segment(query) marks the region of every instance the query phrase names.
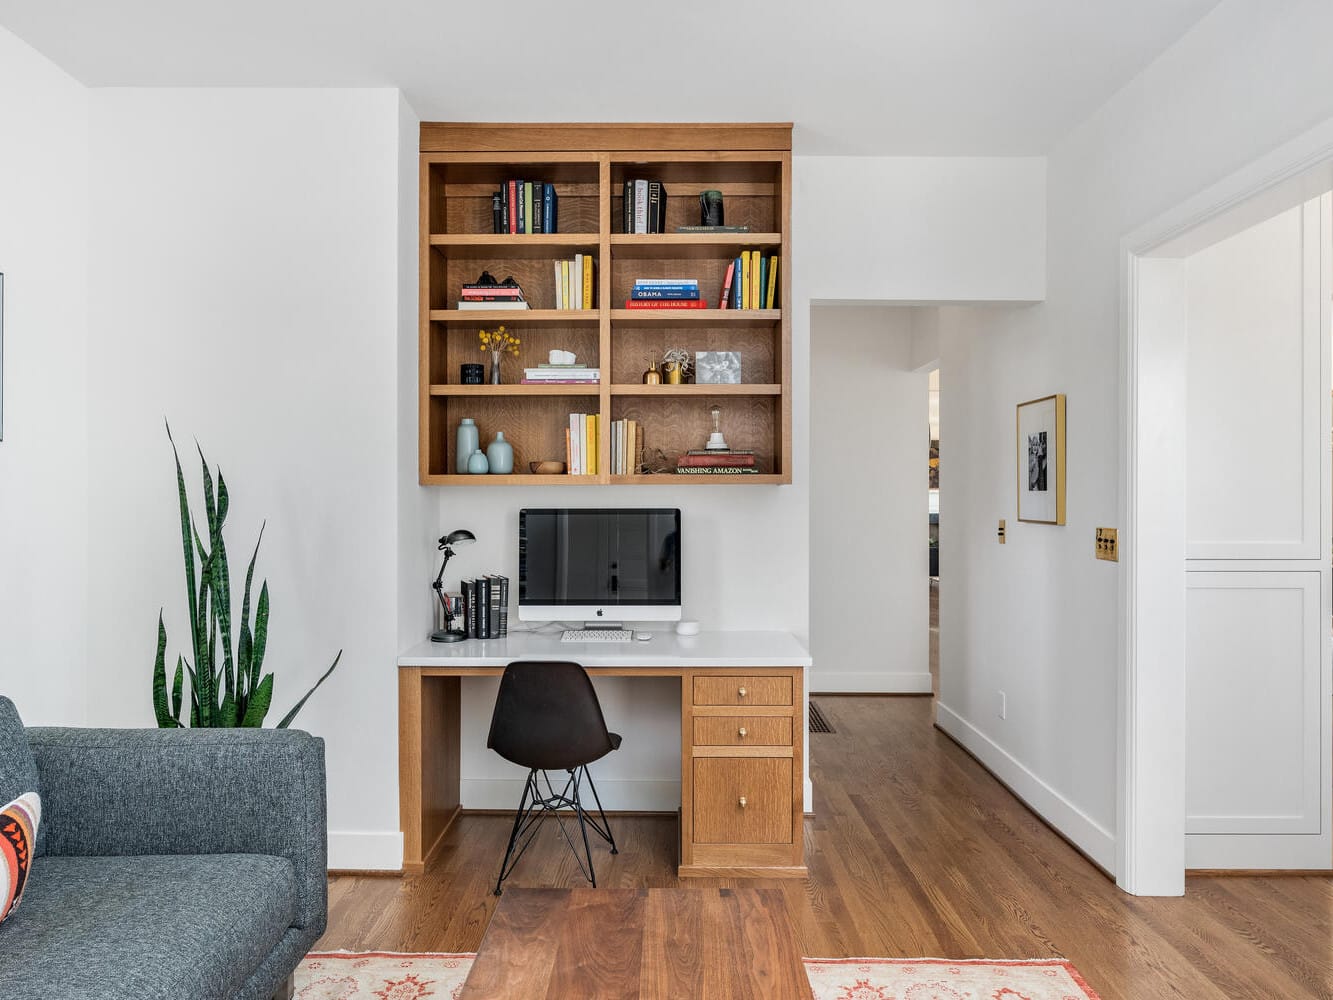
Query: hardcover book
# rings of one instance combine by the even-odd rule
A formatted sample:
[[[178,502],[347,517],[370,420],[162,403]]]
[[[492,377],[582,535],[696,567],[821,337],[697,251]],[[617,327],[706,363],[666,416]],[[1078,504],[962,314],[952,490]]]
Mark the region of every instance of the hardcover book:
[[[707,304],[704,300],[697,298],[648,298],[646,299],[627,299],[624,304],[626,309],[700,309],[707,308]]]

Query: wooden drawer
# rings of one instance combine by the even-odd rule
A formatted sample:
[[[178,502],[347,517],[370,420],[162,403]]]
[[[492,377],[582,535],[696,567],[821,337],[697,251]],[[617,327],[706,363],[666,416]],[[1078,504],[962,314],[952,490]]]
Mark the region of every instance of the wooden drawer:
[[[792,718],[788,716],[696,716],[693,720],[693,745],[698,746],[792,746]]]
[[[792,758],[735,758],[713,757],[694,759],[693,817],[694,843],[702,844],[790,844],[792,839]]]
[[[793,702],[793,686],[791,676],[713,676],[695,676],[693,691],[693,704],[700,706],[791,706]]]

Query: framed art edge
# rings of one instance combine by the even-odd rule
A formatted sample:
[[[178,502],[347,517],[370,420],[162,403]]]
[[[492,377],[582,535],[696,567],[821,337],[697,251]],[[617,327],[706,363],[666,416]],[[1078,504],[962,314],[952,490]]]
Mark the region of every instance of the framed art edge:
[[[1066,409],[1066,396],[1061,392],[1017,403],[1015,409],[1015,454],[1016,520],[1022,523],[1062,526],[1066,524]],[[1054,521],[1022,517],[1023,471],[1017,460],[1021,446],[1021,412],[1024,407],[1053,400],[1055,404],[1055,450],[1057,462],[1056,479],[1056,515]]]

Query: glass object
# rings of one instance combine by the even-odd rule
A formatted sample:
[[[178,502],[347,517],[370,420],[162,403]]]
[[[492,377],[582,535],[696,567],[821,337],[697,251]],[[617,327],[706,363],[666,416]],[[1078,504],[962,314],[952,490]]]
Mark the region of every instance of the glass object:
[[[479,447],[479,432],[473,418],[463,418],[458,427],[456,437],[456,472],[463,475],[469,471],[468,466],[469,458]]]
[[[706,450],[730,450],[726,442],[720,429],[720,407],[715,405],[710,410],[713,428],[706,445]]]

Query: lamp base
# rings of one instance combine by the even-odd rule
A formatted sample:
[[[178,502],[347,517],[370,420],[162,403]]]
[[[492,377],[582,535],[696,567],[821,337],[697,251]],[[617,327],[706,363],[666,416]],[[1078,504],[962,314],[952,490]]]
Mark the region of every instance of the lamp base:
[[[430,638],[432,642],[440,642],[444,643],[465,641],[467,637],[466,633],[459,631],[447,631],[442,630],[432,632]]]

